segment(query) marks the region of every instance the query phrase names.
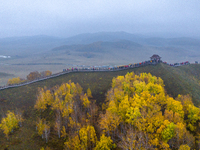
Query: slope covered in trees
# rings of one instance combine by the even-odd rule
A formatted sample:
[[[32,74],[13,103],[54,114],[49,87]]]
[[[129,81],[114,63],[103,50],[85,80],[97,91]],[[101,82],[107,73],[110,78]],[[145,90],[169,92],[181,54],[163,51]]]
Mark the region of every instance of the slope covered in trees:
[[[117,72],[96,72],[74,73],[61,76],[57,78],[51,79],[44,81],[21,87],[17,88],[7,89],[0,92],[0,101],[1,105],[0,118],[6,116],[7,110],[13,110],[14,111],[16,107],[22,110],[24,119],[22,127],[21,127],[9,135],[8,141],[4,133],[0,131],[0,144],[2,149],[9,145],[9,149],[40,149],[41,147],[45,147],[46,140],[42,140],[42,137],[38,133],[38,129],[36,132],[36,124],[39,123],[39,113],[36,113],[34,106],[39,93],[38,91],[38,87],[44,91],[52,91],[56,85],[62,85],[62,83],[66,83],[70,80],[76,85],[78,82],[83,89],[83,93],[90,95],[87,89],[90,88],[92,93],[93,98],[88,97],[91,103],[96,99],[96,104],[100,111],[103,102],[107,99],[105,95],[110,88],[112,88],[112,81],[113,77],[120,75],[124,76],[128,71],[130,72],[134,71],[138,75],[142,72],[151,72],[152,75],[160,76],[163,79],[165,86],[164,86],[167,93],[171,96],[173,96],[173,100],[177,98],[178,94],[185,95],[190,94],[194,103],[195,101],[195,106],[198,106],[199,100],[199,94],[198,89],[200,89],[198,81],[199,79],[197,74],[199,73],[200,67],[199,65],[195,65],[185,66],[177,68],[174,68],[161,64],[154,66],[150,66],[121,71]],[[65,142],[64,137],[58,138],[58,133],[55,129],[55,116],[56,118],[55,110],[51,109],[51,105],[45,105],[48,107],[43,112],[41,109],[41,123],[47,125],[46,129],[50,128],[50,134],[47,145],[53,149],[57,149],[61,148]],[[110,139],[106,132],[103,132],[103,129],[97,128],[96,125],[92,124],[93,128],[94,127],[97,138],[95,148],[98,144],[100,148],[105,141],[109,141],[108,145],[114,146],[115,140],[110,133]],[[105,105],[103,106],[105,113],[101,113],[101,116],[105,115],[106,110],[109,106]],[[185,128],[186,127],[188,131],[189,127],[186,120]],[[87,127],[86,126],[82,126],[86,131]],[[175,122],[173,126],[178,126]],[[41,129],[45,128],[42,125]],[[49,116],[46,118],[43,116]],[[162,112],[164,113],[164,108]],[[65,124],[66,127],[69,126]],[[115,145],[119,147],[116,143]],[[68,134],[68,131],[65,132]]]
[[[200,109],[194,106],[189,96],[183,96],[179,95],[175,100],[164,93],[164,85],[162,79],[151,75],[152,74],[141,73],[140,75],[136,75],[133,73],[129,73],[124,76],[118,76],[117,78],[113,78],[112,83],[112,88],[108,92],[106,98],[105,113],[101,115],[100,127],[103,131],[107,135],[112,137],[113,141],[115,141],[119,148],[124,149],[179,149],[181,145],[186,145],[192,148],[199,144],[199,139],[198,135],[199,133]]]
[[[94,100],[92,100],[92,94],[89,88],[85,94],[80,85],[70,81],[59,86],[48,89],[46,87],[38,89],[37,99],[34,106],[37,118],[35,121],[36,133],[42,140],[43,138],[47,145],[57,138],[61,146],[55,149],[81,149],[86,150],[93,149],[97,150],[106,149],[142,149],[181,149],[185,147],[189,149],[200,148],[200,109],[194,106],[189,95],[184,96],[180,95],[175,99],[169,96],[165,93],[163,80],[159,77],[153,76],[149,73],[141,73],[140,75],[136,75],[132,72],[127,74],[124,76],[119,76],[112,79],[112,87],[107,93],[105,102],[102,106],[102,111],[98,110]],[[13,113],[8,111],[7,117],[3,117],[0,126],[1,129],[3,129],[7,139],[8,139],[9,134],[13,129],[18,128],[18,123],[22,121]]]

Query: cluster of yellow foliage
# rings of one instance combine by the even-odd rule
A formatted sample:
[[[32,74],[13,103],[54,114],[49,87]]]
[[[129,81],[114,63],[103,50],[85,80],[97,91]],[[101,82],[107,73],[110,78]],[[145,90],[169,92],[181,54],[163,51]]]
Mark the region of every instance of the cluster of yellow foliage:
[[[133,73],[128,73],[124,76],[118,76],[117,78],[113,78],[112,83],[112,88],[108,91],[107,96],[105,108],[105,113],[100,116],[101,118],[100,124],[101,128],[108,136],[112,136],[113,140],[117,135],[121,140],[118,144],[119,147],[127,149],[140,149],[138,148],[147,149],[155,148],[160,149],[167,149],[174,148],[178,149],[182,144],[186,144],[190,147],[193,147],[195,144],[195,137],[191,134],[194,133],[199,132],[198,128],[199,128],[198,122],[200,121],[200,109],[194,106],[189,96],[181,96],[180,94],[176,100],[166,95],[164,88],[163,79],[153,76],[149,73],[141,73],[140,75],[136,75],[132,72]]]
[[[48,70],[46,71],[44,71],[39,73],[38,71],[28,73],[30,74],[28,75],[27,76],[27,80],[33,80],[34,80],[41,77],[46,77],[52,75],[52,72]],[[18,84],[23,82],[26,81],[25,79],[21,79],[20,77],[15,77],[17,78],[8,79],[7,84],[8,85]]]
[[[113,144],[113,140],[109,137],[106,137],[105,134],[102,134],[100,138],[100,142],[99,140],[96,145],[95,150],[109,150],[115,148],[116,146],[117,145]]]
[[[39,119],[39,120],[36,125],[37,126],[38,134],[41,136],[43,136],[41,137],[46,139],[46,144],[48,141],[50,131],[50,127],[47,123],[45,119],[43,120],[44,119]]]
[[[65,142],[64,143],[66,149],[82,149],[86,150],[91,149],[99,150],[103,149],[108,150],[116,147],[123,149],[177,149],[194,149],[198,144],[200,148],[200,109],[194,106],[189,95],[184,96],[180,95],[175,99],[169,96],[165,93],[163,80],[161,78],[153,76],[149,73],[142,73],[137,75],[132,72],[125,75],[114,78],[113,77],[111,89],[107,92],[106,99],[106,103],[102,105],[103,112],[99,112],[99,118],[97,115],[98,111],[97,107],[92,100],[92,94],[90,89],[87,90],[87,93],[83,93],[81,86],[70,81],[59,86],[50,89],[44,88],[39,88],[35,107],[41,115],[37,125],[38,134],[47,138],[48,134],[46,130],[50,130],[51,126],[53,126],[58,135],[59,138],[64,138]],[[50,126],[43,113],[47,113],[48,111],[53,113],[55,117],[55,123]]]
[[[65,83],[60,86],[56,86],[50,90],[46,88],[39,88],[38,91],[37,101],[36,102],[35,107],[41,114],[45,111],[49,109],[55,113],[55,119],[54,128],[57,132],[59,138],[61,137],[67,139],[65,143],[66,149],[90,149],[95,147],[97,140],[96,132],[94,126],[93,127],[95,117],[98,110],[96,105],[89,99],[93,97],[90,89],[87,90],[87,93],[83,93],[81,86],[77,83],[76,85],[74,82],[69,81],[68,83]],[[38,134],[44,137],[45,133],[45,127],[44,120],[46,123],[46,118],[42,118],[36,123],[37,125]],[[47,128],[50,129],[49,125]]]
[[[21,115],[16,115],[14,112],[8,111],[6,117],[3,117],[1,121],[0,127],[3,131],[7,138],[8,140],[8,137],[9,133],[13,132],[14,129],[19,128],[19,122],[22,122],[23,120]]]
[[[88,125],[87,127],[83,127],[79,130],[79,134],[75,134],[71,137],[70,137],[68,141],[65,142],[66,148],[69,149],[85,149],[83,150],[94,147],[95,144],[97,140],[96,134],[95,130],[93,126]]]
[[[24,81],[25,80],[20,79],[20,77],[15,77],[17,78],[8,79],[7,85],[19,84],[20,83]]]

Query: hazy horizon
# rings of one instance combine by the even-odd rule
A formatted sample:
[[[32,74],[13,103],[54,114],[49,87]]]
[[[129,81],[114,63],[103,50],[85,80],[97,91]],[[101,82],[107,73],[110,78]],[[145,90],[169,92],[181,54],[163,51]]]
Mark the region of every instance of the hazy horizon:
[[[200,32],[200,1],[196,0],[187,1],[185,0],[161,0],[127,0],[123,1],[117,0],[114,1],[110,0],[105,1],[95,0],[84,0],[86,1],[75,0],[71,1],[67,0],[50,0],[52,1],[45,0],[41,1],[37,0],[33,1],[27,0],[19,0],[15,2],[11,0],[2,1],[0,7],[0,38],[11,37],[27,36],[44,35],[58,37],[69,37],[85,33],[108,32],[115,32],[122,31],[133,34],[138,34],[150,36],[173,37],[190,37],[199,38]]]
[[[187,35],[179,33],[161,33],[163,32],[158,33],[154,32],[156,33],[145,33],[147,34],[143,33],[144,34],[140,33],[132,33],[124,31],[100,31],[96,32],[87,32],[79,33],[67,36],[56,35],[40,34],[24,35],[13,35],[4,37],[0,37],[0,39],[18,38],[39,37],[48,37],[62,39],[74,37],[87,34],[91,34],[108,33],[118,33],[123,32],[129,34],[135,35],[139,37],[141,36],[145,38],[167,38],[165,39],[170,38],[189,38],[200,39],[200,35],[192,36],[194,35]]]

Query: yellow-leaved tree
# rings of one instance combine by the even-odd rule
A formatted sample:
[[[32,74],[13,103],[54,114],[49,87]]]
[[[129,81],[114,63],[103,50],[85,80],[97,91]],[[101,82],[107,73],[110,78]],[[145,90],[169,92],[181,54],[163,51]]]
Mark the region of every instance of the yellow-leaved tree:
[[[19,84],[20,83],[26,81],[22,79],[19,77],[15,77],[17,78],[8,79],[7,85]]]
[[[38,123],[38,134],[46,138],[47,143],[49,128],[54,129],[59,138],[64,138],[64,149],[82,149],[86,150],[91,149],[112,149],[117,146],[120,149],[187,149],[189,148],[194,149],[196,145],[199,145],[200,133],[200,109],[193,104],[190,95],[180,95],[175,99],[167,95],[165,90],[163,81],[161,78],[153,76],[149,73],[142,73],[137,75],[132,72],[127,74],[124,76],[119,76],[112,79],[112,84],[111,89],[107,91],[105,103],[102,104],[102,112],[98,112],[98,108],[93,100],[91,90],[87,88],[87,93],[84,93],[83,90],[79,84],[69,81],[60,85],[49,89],[45,88],[39,88],[35,106],[41,119]],[[51,119],[45,114],[49,114],[53,117]],[[51,124],[49,124],[44,120],[50,120]]]
[[[98,141],[95,148],[93,149],[98,150],[108,150],[112,149],[116,147],[115,143],[114,145],[112,139],[109,137],[105,136],[105,134],[102,134],[100,138],[100,141]]]
[[[3,131],[6,136],[7,140],[8,139],[8,135],[12,132],[15,131],[13,130],[19,128],[19,122],[22,122],[23,120],[21,115],[20,114],[16,115],[14,112],[8,111],[5,118],[4,116],[1,121],[0,127]]]
[[[48,116],[43,114],[48,113],[52,115],[56,122],[51,123],[52,127],[56,132],[59,138],[63,138],[66,140],[65,144],[67,149],[91,149],[95,147],[97,139],[96,133],[95,129],[93,125],[96,119],[98,109],[96,105],[95,106],[95,101],[90,101],[90,98],[92,98],[92,94],[90,89],[87,90],[87,94],[83,92],[83,91],[80,85],[70,81],[62,84],[60,86],[56,86],[50,89],[46,87],[38,89],[38,93],[36,102],[34,108],[36,109],[40,119],[37,123],[38,134],[42,136],[42,138],[46,137],[46,143],[48,140],[48,132],[51,127],[49,123],[48,125],[45,120],[49,120]]]
[[[111,137],[113,141],[121,140],[117,143],[120,148],[125,149],[151,149],[155,148],[160,149],[168,149],[173,148],[178,149],[181,145],[186,144],[190,147],[194,147],[195,143],[195,136],[190,132],[197,131],[198,123],[200,120],[200,112],[199,108],[195,107],[190,99],[192,99],[188,96],[183,96],[179,95],[177,99],[170,97],[165,93],[163,81],[161,78],[153,76],[149,73],[142,73],[137,75],[132,72],[127,74],[124,76],[120,76],[113,78],[112,83],[112,87],[107,93],[106,98],[106,102],[103,107],[105,113],[100,115],[100,126],[104,134]]]

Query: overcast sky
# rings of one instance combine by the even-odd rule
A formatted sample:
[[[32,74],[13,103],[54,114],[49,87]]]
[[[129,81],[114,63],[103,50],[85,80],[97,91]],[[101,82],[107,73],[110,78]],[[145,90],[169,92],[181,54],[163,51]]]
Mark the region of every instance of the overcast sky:
[[[200,37],[200,0],[0,0],[0,38],[6,37],[19,36],[46,35],[61,37],[67,37],[82,33],[91,33],[105,31],[123,31],[131,33],[148,34],[148,35],[153,34],[162,34],[186,36]]]

